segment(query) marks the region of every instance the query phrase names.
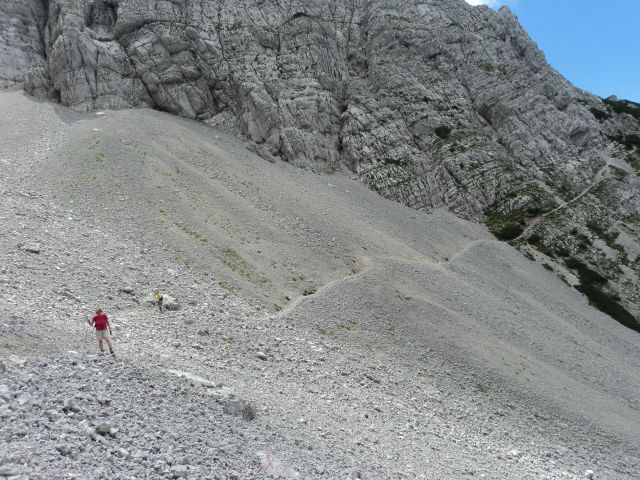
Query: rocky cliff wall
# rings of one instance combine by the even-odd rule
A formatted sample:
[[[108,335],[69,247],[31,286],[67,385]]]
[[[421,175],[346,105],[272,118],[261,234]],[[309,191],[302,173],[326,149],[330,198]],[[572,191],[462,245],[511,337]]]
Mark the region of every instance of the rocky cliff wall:
[[[35,0],[31,1],[0,1],[0,88],[12,87],[23,82],[27,69],[32,65],[43,62],[44,53],[44,38],[43,34],[47,19],[47,6],[44,0]]]

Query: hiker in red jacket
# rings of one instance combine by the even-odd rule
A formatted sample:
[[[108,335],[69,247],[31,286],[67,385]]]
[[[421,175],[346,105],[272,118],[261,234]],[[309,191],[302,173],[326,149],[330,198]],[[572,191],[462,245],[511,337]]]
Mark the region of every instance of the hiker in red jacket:
[[[111,355],[115,356],[112,346],[110,335],[110,324],[107,315],[103,313],[99,307],[96,311],[96,313],[90,321],[88,321],[89,325],[94,326],[96,330],[96,335],[98,342],[100,352],[104,353],[103,340],[107,342]]]

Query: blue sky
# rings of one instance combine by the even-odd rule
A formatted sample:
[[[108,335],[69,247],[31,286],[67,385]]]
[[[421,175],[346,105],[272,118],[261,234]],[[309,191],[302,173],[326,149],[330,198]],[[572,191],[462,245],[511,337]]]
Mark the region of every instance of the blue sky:
[[[487,4],[494,9],[506,4],[518,17],[520,22],[532,38],[544,52],[550,64],[578,87],[604,97],[614,95],[640,103],[640,0],[466,0],[472,4]]]

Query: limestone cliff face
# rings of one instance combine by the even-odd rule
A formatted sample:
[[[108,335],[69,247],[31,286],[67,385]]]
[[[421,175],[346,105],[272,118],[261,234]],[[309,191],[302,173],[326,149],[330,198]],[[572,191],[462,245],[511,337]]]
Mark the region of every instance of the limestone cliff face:
[[[7,1],[0,2],[0,88],[7,88],[23,82],[27,70],[31,65],[43,63],[45,53],[43,32],[47,21],[47,8],[44,1]]]
[[[518,236],[529,223],[535,222],[520,239],[524,242],[534,232],[534,248],[553,257],[558,246],[606,273],[613,285],[636,285],[639,263],[630,251],[640,250],[638,231],[640,204],[635,168],[640,168],[639,146],[628,142],[639,129],[640,106],[611,99],[608,103],[573,86],[547,64],[543,55],[506,7],[497,12],[484,7],[471,7],[462,0],[201,0],[77,0],[23,1],[3,2],[2,23],[12,9],[34,19],[1,40],[0,65],[12,64],[11,82],[22,81],[31,93],[51,95],[66,105],[82,110],[148,106],[236,130],[265,158],[277,158],[318,172],[347,168],[380,194],[421,210],[444,206],[465,217],[486,221],[497,235],[506,239]],[[605,230],[626,228],[623,238],[628,238],[627,271],[620,273],[621,250],[603,251],[603,259],[580,246],[579,234],[595,242],[599,234],[587,225],[605,222]],[[539,221],[541,215],[566,202],[570,203]],[[18,61],[8,60],[12,51],[19,52]]]

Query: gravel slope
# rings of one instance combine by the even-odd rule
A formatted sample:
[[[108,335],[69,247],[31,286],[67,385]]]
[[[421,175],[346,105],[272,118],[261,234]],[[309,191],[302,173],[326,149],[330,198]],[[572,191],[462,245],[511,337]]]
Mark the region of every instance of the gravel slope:
[[[440,211],[426,216],[380,198],[343,175],[316,176],[284,164],[270,164],[248,152],[236,140],[192,122],[145,110],[82,115],[11,92],[2,92],[0,127],[0,219],[5,233],[0,238],[0,474],[38,478],[266,478],[299,476],[303,478],[583,478],[587,469],[595,470],[595,478],[630,479],[640,470],[640,369],[640,337],[589,307],[584,299],[553,275],[505,245],[491,240],[482,228]],[[97,304],[112,316],[118,360],[96,357],[90,332],[83,323]],[[160,314],[145,302],[154,287],[175,297],[180,310]]]

